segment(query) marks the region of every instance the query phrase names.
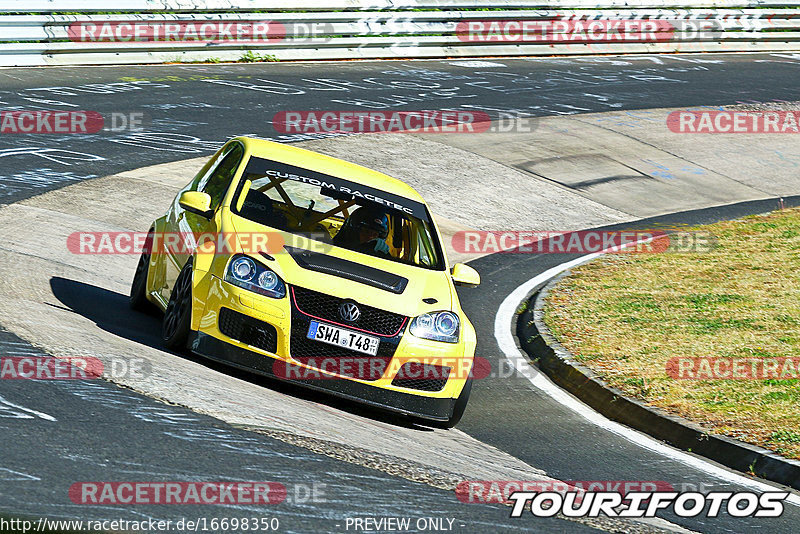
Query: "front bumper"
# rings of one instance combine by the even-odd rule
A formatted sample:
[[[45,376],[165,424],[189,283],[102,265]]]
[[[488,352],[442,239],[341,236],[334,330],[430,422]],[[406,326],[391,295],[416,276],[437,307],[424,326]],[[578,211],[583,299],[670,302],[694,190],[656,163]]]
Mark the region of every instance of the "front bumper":
[[[276,358],[266,357],[262,354],[233,345],[204,333],[198,332],[190,344],[192,351],[202,356],[246,370],[334,395],[398,413],[436,421],[447,421],[451,416],[456,400],[452,398],[444,398],[428,397],[381,388],[350,379],[336,379],[316,380],[290,379],[274,374],[273,369]]]
[[[424,390],[393,382],[402,363],[409,360],[428,360],[434,357],[444,359],[449,366],[471,367],[474,343],[443,344],[439,342],[420,339],[406,333],[408,321],[404,322],[401,331],[379,334],[382,343],[377,356],[391,362],[382,376],[365,379],[322,373],[324,379],[319,379],[320,373],[288,374],[275,363],[287,362],[295,370],[299,366],[308,369],[317,369],[312,365],[306,365],[308,356],[314,356],[304,338],[311,318],[300,312],[293,300],[291,290],[284,299],[271,299],[231,285],[212,275],[205,278],[201,287],[196,287],[193,327],[198,333],[191,346],[192,350],[205,357],[227,363],[237,367],[396,412],[439,421],[447,420],[465,382],[462,372],[453,374],[440,390]],[[222,317],[226,309],[261,322],[270,332],[262,328],[248,329],[247,335],[230,337],[230,328],[220,329]],[[328,346],[319,351],[320,359],[330,355]]]

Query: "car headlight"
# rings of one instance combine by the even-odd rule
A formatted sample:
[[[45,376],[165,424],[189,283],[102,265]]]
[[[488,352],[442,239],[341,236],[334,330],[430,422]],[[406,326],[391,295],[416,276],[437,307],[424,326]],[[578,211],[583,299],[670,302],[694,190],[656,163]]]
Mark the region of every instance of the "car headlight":
[[[239,287],[273,298],[283,298],[286,294],[286,288],[284,283],[276,273],[245,255],[236,255],[230,262],[226,271],[225,281]]]
[[[410,333],[415,336],[420,338],[452,343],[457,343],[459,338],[460,322],[457,315],[449,311],[441,311],[428,313],[415,317],[412,321],[409,328]]]

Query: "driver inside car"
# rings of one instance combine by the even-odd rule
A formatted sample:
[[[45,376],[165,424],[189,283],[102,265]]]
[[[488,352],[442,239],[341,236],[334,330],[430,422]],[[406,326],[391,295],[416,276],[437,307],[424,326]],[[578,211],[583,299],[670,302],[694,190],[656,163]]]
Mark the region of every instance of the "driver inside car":
[[[347,219],[340,230],[333,239],[333,244],[344,248],[368,254],[390,255],[390,250],[386,240],[389,231],[388,218],[385,213],[373,208],[362,206],[355,210]]]

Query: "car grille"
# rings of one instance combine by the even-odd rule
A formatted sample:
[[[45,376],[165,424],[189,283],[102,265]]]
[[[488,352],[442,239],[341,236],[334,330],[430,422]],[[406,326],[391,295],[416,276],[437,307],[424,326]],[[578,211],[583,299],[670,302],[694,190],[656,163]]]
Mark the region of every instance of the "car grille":
[[[407,362],[399,369],[397,374],[393,380],[392,385],[405,388],[431,392],[441,391],[445,386],[450,373],[450,368],[416,362]]]
[[[295,304],[298,310],[304,313],[324,320],[342,324],[342,319],[339,314],[339,306],[347,300],[299,287],[293,287],[292,291]],[[380,336],[394,336],[400,333],[408,317],[361,304],[357,304],[361,313],[357,321],[344,325],[376,334]]]
[[[218,326],[221,333],[240,342],[263,350],[272,353],[276,353],[277,349],[277,333],[276,328],[272,325],[232,310],[227,308],[221,308],[219,312]]]
[[[361,315],[358,322],[352,323],[353,327],[368,331],[381,337],[376,355],[373,356],[307,338],[307,334],[312,317],[342,324],[342,319],[338,315],[338,307],[345,300],[302,288],[292,287],[292,322],[290,340],[290,355],[293,360],[313,368],[326,370],[351,378],[372,381],[380,379],[388,366],[403,335],[402,330],[407,318],[403,316],[379,310],[359,304]]]

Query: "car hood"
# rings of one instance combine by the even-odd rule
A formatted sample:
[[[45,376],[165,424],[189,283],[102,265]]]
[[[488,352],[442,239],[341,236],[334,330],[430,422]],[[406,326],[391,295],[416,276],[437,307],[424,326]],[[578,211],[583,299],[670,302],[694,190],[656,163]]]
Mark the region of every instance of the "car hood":
[[[237,247],[274,271],[289,285],[302,287],[407,316],[414,316],[431,311],[452,309],[451,283],[448,271],[435,271],[351,251],[293,234],[276,230],[232,214],[231,221],[237,236]],[[246,238],[258,233],[267,233],[267,256],[254,251],[246,242]]]

